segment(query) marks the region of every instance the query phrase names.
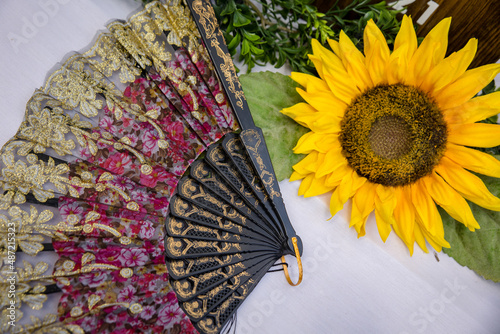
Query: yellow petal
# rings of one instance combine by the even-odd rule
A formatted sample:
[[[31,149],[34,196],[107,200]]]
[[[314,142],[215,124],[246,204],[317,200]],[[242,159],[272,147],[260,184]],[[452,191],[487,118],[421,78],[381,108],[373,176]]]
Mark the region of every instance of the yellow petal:
[[[312,47],[314,56],[321,60],[322,64],[322,68],[327,69],[335,73],[339,73],[347,76],[347,71],[340,57],[335,54],[321,45],[318,41],[313,39],[312,42]]]
[[[329,187],[325,185],[325,177],[321,178],[316,178],[313,174],[309,174],[302,182],[299,188],[299,196],[304,195],[304,197],[310,197],[320,195],[330,191],[334,188],[333,187]]]
[[[351,218],[350,227],[354,226],[358,233],[358,237],[364,236],[365,232],[365,227],[366,221],[370,213],[374,210],[375,206],[375,202],[376,190],[377,185],[370,182],[365,182],[356,192],[353,197],[351,213]]]
[[[393,52],[390,57],[388,62],[386,74],[387,79],[387,83],[390,84],[403,83],[408,81],[407,77],[408,75],[409,58],[405,55],[409,52],[405,49],[409,46],[403,46]]]
[[[292,72],[291,75],[292,80],[293,80],[305,88],[306,91],[313,93],[317,91],[324,92],[328,92],[329,89],[325,82],[319,78],[308,74],[297,72]]]
[[[303,154],[307,154],[313,151],[317,151],[321,153],[325,153],[329,152],[333,148],[340,147],[340,143],[338,139],[338,135],[334,134],[326,134],[310,132],[302,136],[299,140],[297,144],[293,149],[294,153]]]
[[[319,155],[317,151],[313,151],[305,157],[292,167],[294,171],[295,171],[302,175],[307,175],[311,173],[315,172],[317,164],[318,164]]]
[[[330,173],[331,174],[327,176],[326,184],[329,186],[333,187],[337,187],[341,182],[344,178],[352,172],[352,168],[348,166],[347,162],[346,164],[341,165]]]
[[[435,97],[440,108],[443,110],[456,107],[466,102],[473,97],[483,88],[493,80],[500,71],[500,64],[490,64],[475,68],[467,71],[455,81],[444,88],[441,91],[437,92]]]
[[[424,80],[420,88],[427,92],[431,92],[431,95],[436,96],[437,92],[447,85],[453,82],[462,75],[463,75],[472,61],[477,51],[477,39],[470,39],[465,47],[457,52],[453,53],[435,66],[429,73]]]
[[[322,177],[334,172],[336,170],[341,166],[348,164],[346,159],[341,153],[342,150],[340,146],[333,148],[325,154],[325,158],[322,163],[319,167],[316,173],[316,177]]]
[[[305,199],[306,198],[321,195],[325,193],[329,192],[334,188],[326,186],[325,181],[326,177],[321,177],[323,178],[314,178],[310,186],[306,191],[304,194]]]
[[[395,223],[392,226],[397,235],[402,239],[409,249],[411,255],[413,252],[413,247],[415,240],[414,232],[415,218],[415,212],[413,207],[411,204],[410,190],[406,187],[396,187],[395,191],[397,199],[397,204],[394,210]]]
[[[406,15],[404,15],[402,20],[400,29],[395,39],[394,46],[394,52],[401,48],[405,48],[405,53],[406,51],[405,57],[410,60],[417,49],[418,43],[416,34],[411,18]]]
[[[423,228],[421,230],[428,243],[438,252],[442,251],[442,247],[449,248],[451,247],[449,243],[444,239],[444,234],[439,236],[434,236],[432,235],[427,231]]]
[[[405,83],[416,86],[419,86],[428,73],[445,57],[448,41],[448,33],[451,22],[451,18],[445,18],[436,25],[428,34],[415,52],[409,63],[407,76],[405,78]]]
[[[355,192],[353,199],[353,211],[360,215],[363,219],[367,217],[374,210],[375,206],[376,189],[378,185],[371,182],[364,182],[360,188]]]
[[[447,122],[452,124],[463,123],[474,123],[495,115],[500,114],[500,91],[476,97],[463,104],[454,108],[448,109],[443,111]]]
[[[387,79],[389,84],[402,83],[408,74],[408,69],[409,63],[417,49],[417,38],[411,18],[405,15],[402,21],[400,30],[395,40],[394,46],[394,50],[389,58],[387,70]]]
[[[325,79],[330,88],[336,97],[342,101],[347,105],[351,104],[352,99],[361,94],[351,78],[346,75],[342,77],[338,77],[342,74],[334,73],[330,72],[328,69],[325,73]]]
[[[430,175],[421,179],[424,183],[427,190],[435,202],[443,208],[453,218],[461,222],[472,231],[476,229],[480,228],[472,213],[468,204],[462,196],[443,180],[440,176],[434,172]]]
[[[335,97],[331,92],[320,92],[318,91],[314,93],[307,92],[299,88],[296,89],[296,90],[306,102],[318,111],[322,111],[331,113],[334,116],[342,117],[346,108],[346,104],[340,100]]]
[[[283,108],[280,112],[294,120],[299,117],[317,113],[317,110],[309,105],[309,104],[302,102],[300,102],[288,108]]]
[[[326,48],[316,39],[311,39],[311,44],[313,52],[314,55],[320,57],[325,57],[325,59],[333,59],[335,58],[340,59],[334,53]]]
[[[386,82],[386,68],[390,55],[390,51],[385,38],[383,34],[374,22],[373,20],[369,20],[365,28],[363,40],[364,44],[365,63],[374,86]]]
[[[413,205],[417,214],[417,216],[422,223],[423,227],[433,235],[439,234],[439,226],[442,226],[442,222],[441,217],[432,198],[428,193],[423,182],[417,182],[411,185],[411,197]]]
[[[418,232],[416,228],[415,238],[417,242],[422,249],[426,252],[425,241],[423,247],[419,234],[420,233],[435,250],[441,251],[442,247],[450,247],[448,242],[444,238],[444,231],[442,219],[431,196],[428,194],[423,181],[418,181],[412,185],[412,201],[417,214],[417,224],[414,226],[418,227]]]
[[[414,227],[414,236],[415,240],[420,247],[424,252],[428,253],[428,248],[427,250],[425,238],[422,230],[419,224],[417,222]]]
[[[365,57],[354,44],[348,36],[342,31],[341,32],[339,38],[339,42],[341,53],[341,58],[345,68],[347,71],[349,76],[353,78],[360,92],[362,92],[369,88],[373,86],[373,84],[368,71],[365,65]]]
[[[456,163],[469,170],[490,176],[500,178],[500,161],[491,155],[480,151],[465,147],[448,143],[446,153],[445,151],[445,156]]]
[[[323,62],[319,56],[315,56],[314,54],[309,54],[308,57],[312,62],[313,63],[316,70],[317,71],[320,78],[324,80]]]
[[[306,174],[302,174],[296,171],[293,171],[290,177],[289,181],[292,182],[298,180],[300,180],[306,177],[308,175]]]
[[[480,178],[463,169],[463,168],[447,158],[448,157],[443,157],[440,162],[440,163],[435,169],[438,174],[451,186],[463,196],[467,199],[481,206],[490,210],[500,211],[500,199],[491,194]]]
[[[391,228],[391,224],[393,224],[393,221],[389,222],[384,218],[382,217],[377,209],[377,203],[376,206],[375,215],[377,227],[380,236],[384,243],[385,243],[392,229]]]
[[[500,125],[480,123],[474,123],[472,124],[457,124],[449,126],[448,142],[466,146],[489,148],[487,147],[494,147],[500,145]]]
[[[333,216],[342,209],[347,200],[352,197],[359,188],[366,182],[366,178],[359,177],[355,171],[351,170],[342,180],[340,184],[334,191],[331,198],[330,203],[330,211]]]
[[[317,133],[338,133],[341,128],[341,122],[342,118],[335,115],[332,112],[318,111],[306,103],[299,103],[284,109],[280,111],[280,112],[291,118],[296,122],[303,126],[308,128]]]
[[[328,39],[327,41],[334,53],[338,56],[341,54],[339,42],[336,41],[332,39]]]
[[[397,204],[397,200],[394,192],[394,188],[384,186],[379,184],[376,189],[375,206],[375,212],[377,225],[379,233],[384,243],[391,231],[391,225],[395,224],[394,214],[394,210]]]
[[[315,147],[314,144],[315,139],[316,141],[317,133],[316,135],[313,131],[307,133],[300,137],[298,141],[296,146],[293,148],[293,152],[297,154],[307,154],[313,152]],[[308,143],[312,141],[312,145]],[[313,157],[309,158],[310,159]]]
[[[314,178],[314,174],[308,174],[302,181],[299,187],[298,194],[298,196],[303,196],[307,190],[308,190],[311,185]]]
[[[309,56],[317,68],[321,66],[321,73],[319,73],[335,96],[346,104],[350,104],[352,98],[360,94],[360,92],[356,85],[355,81],[348,73],[343,64],[341,59],[336,55],[322,46],[317,41],[313,40],[312,44],[313,48],[314,56]]]

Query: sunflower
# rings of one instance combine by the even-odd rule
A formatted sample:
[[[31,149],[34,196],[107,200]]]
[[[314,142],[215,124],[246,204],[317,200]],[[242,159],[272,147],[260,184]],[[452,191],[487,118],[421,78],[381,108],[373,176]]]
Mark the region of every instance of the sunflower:
[[[438,251],[451,245],[445,240],[443,225],[436,204],[473,231],[480,227],[473,215],[466,199],[490,210],[500,210],[500,200],[491,194],[480,179],[469,171],[500,178],[500,162],[493,157],[469,147],[492,147],[500,145],[500,125],[475,123],[500,112],[500,92],[473,97],[500,72],[500,64],[491,64],[468,70],[477,48],[477,39],[471,39],[463,49],[446,57],[447,39],[451,18],[444,19],[428,34],[419,46],[411,18],[405,16],[391,52],[383,35],[373,21],[369,21],[364,31],[364,55],[342,31],[338,41],[327,41],[333,52],[322,46],[317,40],[312,41],[313,54],[309,56],[320,77],[293,72],[291,78],[305,88],[296,89],[305,101],[281,111],[297,122],[311,130],[299,139],[293,152],[307,156],[294,166],[290,181],[302,179],[298,194],[308,197],[331,192],[330,211],[334,216],[350,198],[352,202],[350,226],[355,228],[359,237],[364,236],[367,217],[374,211],[379,233],[384,243],[392,230],[402,239],[412,254],[415,242],[427,253],[426,241]]]

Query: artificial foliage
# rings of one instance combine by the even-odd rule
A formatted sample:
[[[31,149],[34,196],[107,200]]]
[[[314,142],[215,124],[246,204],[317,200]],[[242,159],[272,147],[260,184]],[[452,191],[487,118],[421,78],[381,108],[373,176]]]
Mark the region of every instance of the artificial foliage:
[[[367,0],[353,0],[347,7],[341,7],[336,4],[324,13],[319,11],[313,4],[314,0],[212,0],[217,18],[233,58],[247,65],[248,72],[256,65],[271,64],[277,68],[281,67],[286,63],[290,65],[292,70],[308,73],[315,73],[314,67],[307,55],[313,53],[310,41],[313,37],[324,43],[328,38],[338,40],[341,29],[350,37],[359,49],[363,48],[362,40],[363,30],[367,22],[372,19],[382,31],[390,47],[400,27],[400,23],[396,16],[399,12],[393,9],[384,1],[374,4]],[[142,0],[144,4],[153,0]]]

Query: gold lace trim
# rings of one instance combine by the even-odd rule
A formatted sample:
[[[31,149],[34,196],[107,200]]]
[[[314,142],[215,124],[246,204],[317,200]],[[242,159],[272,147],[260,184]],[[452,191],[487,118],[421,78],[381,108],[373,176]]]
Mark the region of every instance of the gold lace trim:
[[[55,152],[59,156],[71,156],[78,145],[96,156],[99,143],[113,145],[115,149],[128,151],[140,161],[142,174],[151,174],[151,166],[143,155],[132,148],[127,140],[115,141],[112,135],[105,133],[97,134],[92,132],[92,120],[105,105],[119,121],[125,111],[141,122],[147,122],[155,128],[160,137],[159,146],[164,149],[168,147],[165,135],[155,122],[159,115],[153,112],[143,113],[139,106],[124,102],[124,97],[118,85],[132,83],[152,67],[164,79],[168,78],[182,94],[190,95],[194,108],[193,115],[197,114],[198,102],[193,90],[197,83],[194,77],[188,77],[165,66],[172,58],[172,51],[166,45],[186,47],[195,62],[202,57],[209,66],[213,67],[206,51],[199,42],[200,35],[187,7],[183,6],[180,0],[173,0],[167,5],[154,1],[131,17],[126,23],[114,22],[108,26],[109,32],[99,34],[94,44],[84,53],[71,56],[55,71],[50,75],[40,90],[36,91],[28,103],[25,118],[16,136],[4,146],[0,157],[2,165],[0,185],[5,191],[0,197],[0,223],[1,234],[0,241],[0,300],[3,311],[0,326],[0,332],[74,333],[83,334],[82,327],[58,322],[57,315],[49,314],[41,319],[31,316],[31,324],[9,328],[6,306],[10,304],[8,279],[10,270],[9,251],[22,250],[26,255],[35,256],[43,250],[43,241],[48,238],[66,240],[68,232],[84,231],[90,232],[94,229],[102,229],[118,238],[123,245],[133,242],[113,228],[97,223],[98,218],[93,212],[89,213],[83,226],[76,226],[77,221],[68,218],[66,222],[51,223],[54,216],[50,210],[39,210],[32,204],[27,211],[26,196],[31,193],[40,203],[55,198],[57,193],[79,198],[79,188],[92,188],[98,191],[110,189],[120,194],[130,210],[138,210],[138,206],[120,189],[109,184],[112,174],[104,173],[93,183],[91,173],[85,172],[69,179],[69,164],[57,162],[49,156],[45,161],[39,158],[39,154]],[[47,299],[45,283],[53,284],[55,279],[64,284],[69,282],[67,277],[97,270],[119,270],[123,277],[133,276],[133,270],[104,264],[92,263],[92,254],[85,254],[81,269],[73,271],[74,265],[69,261],[63,265],[63,269],[48,275],[49,264],[41,261],[33,265],[26,261],[22,261],[22,267],[16,267],[16,323],[22,318],[21,304],[39,311]],[[92,295],[88,302],[91,312],[117,304],[109,303],[100,304],[101,299]],[[120,303],[134,314],[142,312],[142,306],[137,304]],[[16,240],[11,250],[6,231],[14,226]],[[87,316],[74,307],[71,312],[72,316],[80,317]],[[223,250],[230,245],[226,244],[219,249]],[[224,97],[220,93],[217,102]],[[191,247],[203,247],[202,243]]]

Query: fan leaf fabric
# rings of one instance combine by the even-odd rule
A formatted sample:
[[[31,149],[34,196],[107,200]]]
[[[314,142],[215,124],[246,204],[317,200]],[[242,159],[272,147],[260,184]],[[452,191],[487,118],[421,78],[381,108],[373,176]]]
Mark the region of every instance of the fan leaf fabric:
[[[307,132],[307,129],[299,125],[288,117],[278,111],[297,103],[303,101],[299,94],[296,91],[297,84],[287,76],[278,73],[268,72],[258,72],[241,75],[240,80],[256,125],[261,128],[264,134],[269,151],[277,177],[279,181],[290,177],[292,170],[292,166],[302,159],[304,155],[298,155],[293,153],[292,149],[296,144],[299,138]]]

